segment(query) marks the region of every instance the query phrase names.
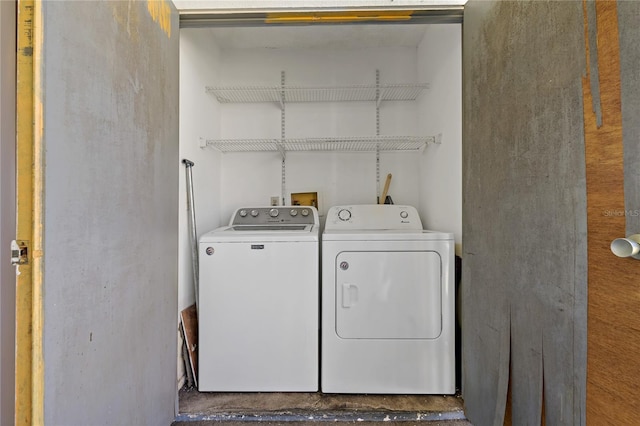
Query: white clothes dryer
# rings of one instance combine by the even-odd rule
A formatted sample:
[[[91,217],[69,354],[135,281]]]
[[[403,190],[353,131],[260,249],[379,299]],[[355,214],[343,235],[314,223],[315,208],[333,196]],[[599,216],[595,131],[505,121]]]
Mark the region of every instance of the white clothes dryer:
[[[328,213],[322,240],[322,283],[321,390],[328,393],[441,394],[455,394],[455,350],[454,239],[451,233],[425,231],[415,207],[403,205],[353,205],[332,207]]]
[[[229,226],[219,228],[202,236],[199,242],[199,374],[198,387],[200,391],[220,391],[243,392],[273,391],[288,392],[318,390],[319,342],[319,222],[317,210],[313,207],[292,206],[288,207],[253,207],[238,209],[231,219]]]

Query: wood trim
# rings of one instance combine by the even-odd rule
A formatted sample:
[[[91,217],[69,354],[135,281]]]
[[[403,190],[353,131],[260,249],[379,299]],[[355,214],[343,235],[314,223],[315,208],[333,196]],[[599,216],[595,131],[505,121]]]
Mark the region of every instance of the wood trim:
[[[598,129],[592,107],[589,74],[583,79],[586,170],[587,189],[588,265],[588,347],[587,370],[587,423],[592,425],[609,424],[636,424],[640,415],[640,407],[637,403],[638,383],[640,372],[637,354],[640,349],[640,319],[637,314],[640,303],[640,292],[636,291],[640,279],[640,270],[635,260],[616,258],[610,251],[609,246],[612,240],[625,235],[624,168],[620,82],[620,66],[617,13],[617,5],[615,1],[596,0],[598,61],[600,90],[603,124]],[[589,52],[585,0],[585,49]]]
[[[33,103],[33,44],[34,0],[20,0],[18,4],[17,41],[17,86],[16,109],[17,120],[16,139],[16,238],[31,243],[33,239],[33,118],[34,114]],[[16,281],[16,340],[15,425],[32,425],[32,419],[32,309],[32,270],[33,258],[31,248],[29,253],[29,264],[19,266]]]
[[[34,130],[33,151],[33,245],[32,253],[33,266],[32,275],[32,420],[33,425],[44,425],[44,390],[43,317],[43,273],[44,193],[44,125],[42,69],[43,63],[44,23],[42,11],[42,0],[35,0],[34,5],[33,58],[33,91],[34,99],[33,126]]]
[[[17,117],[16,142],[16,239],[29,241],[28,264],[20,266],[16,281],[16,344],[15,425],[43,424],[44,369],[42,347],[42,333],[43,329],[42,310],[43,176],[43,115],[41,98],[42,28],[42,2],[34,0],[19,0],[18,5],[17,28],[17,85],[16,108]]]

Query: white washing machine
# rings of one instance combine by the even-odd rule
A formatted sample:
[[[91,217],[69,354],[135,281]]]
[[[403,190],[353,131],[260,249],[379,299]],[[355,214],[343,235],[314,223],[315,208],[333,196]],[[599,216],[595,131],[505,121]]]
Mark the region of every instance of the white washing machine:
[[[202,236],[199,242],[200,279],[199,284],[199,370],[198,387],[200,391],[271,392],[318,391],[319,341],[319,223],[317,210],[312,207],[287,207],[258,207],[237,209],[228,226],[219,228]]]
[[[455,393],[454,276],[454,239],[451,233],[424,231],[416,208],[404,205],[353,205],[332,207],[328,213],[322,240],[322,279],[321,388],[325,393],[450,394]]]

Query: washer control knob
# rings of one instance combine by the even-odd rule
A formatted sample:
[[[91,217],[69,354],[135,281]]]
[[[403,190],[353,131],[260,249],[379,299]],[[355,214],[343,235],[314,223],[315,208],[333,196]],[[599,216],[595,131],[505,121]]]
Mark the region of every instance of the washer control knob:
[[[239,215],[242,217],[246,217],[247,215],[247,210],[243,209],[241,211],[240,209]]]
[[[253,211],[252,209],[250,213],[252,217],[257,217],[259,213],[259,211],[254,209]]]
[[[301,215],[305,217],[309,215],[309,210],[307,209],[302,209],[301,211]]]
[[[348,221],[351,217],[351,213],[349,210],[345,209],[341,209],[338,213],[338,218],[342,221]]]
[[[297,216],[298,212],[299,211],[295,209],[291,209],[289,213],[291,214],[289,215],[293,217]]]
[[[278,209],[277,209],[273,208],[275,209],[270,209],[269,214],[270,216],[275,218],[276,217],[280,214],[279,213]]]
[[[402,211],[400,212],[400,216],[402,219],[406,219],[408,216],[408,212],[406,211]]]

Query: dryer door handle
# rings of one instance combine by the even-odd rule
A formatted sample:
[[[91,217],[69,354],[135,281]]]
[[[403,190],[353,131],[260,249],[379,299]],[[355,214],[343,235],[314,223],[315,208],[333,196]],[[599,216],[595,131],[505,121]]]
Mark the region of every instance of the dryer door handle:
[[[342,308],[349,308],[355,305],[358,301],[358,288],[356,285],[348,283],[342,283]]]

